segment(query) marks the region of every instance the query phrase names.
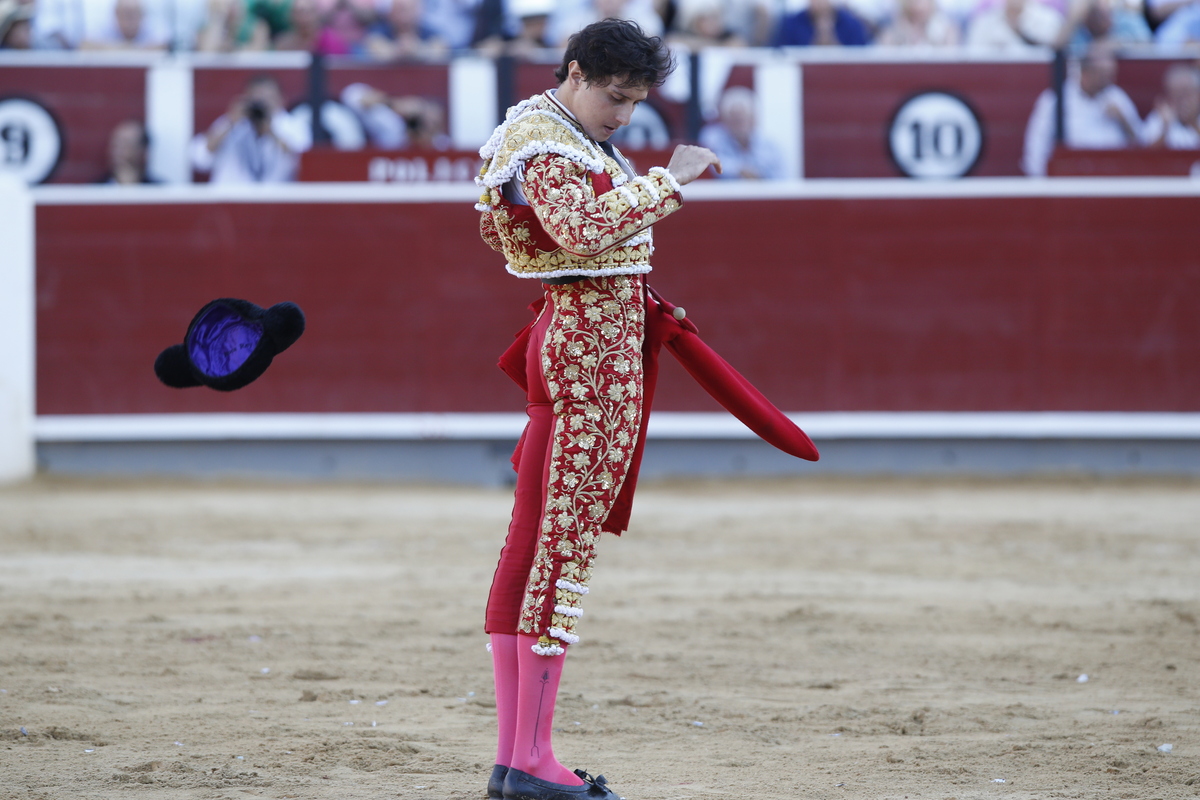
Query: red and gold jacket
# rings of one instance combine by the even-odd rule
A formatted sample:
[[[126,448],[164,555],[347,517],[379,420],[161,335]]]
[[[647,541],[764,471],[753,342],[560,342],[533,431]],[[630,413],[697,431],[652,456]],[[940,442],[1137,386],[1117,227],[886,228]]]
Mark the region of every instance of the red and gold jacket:
[[[665,168],[655,167],[647,176],[630,177],[549,95],[541,94],[513,106],[480,152],[485,164],[475,182],[484,190],[476,209],[481,210],[481,234],[487,243],[506,257],[508,271],[518,277],[548,279],[570,276],[599,276],[650,272],[649,258],[653,248],[650,226],[682,206],[679,184]],[[529,206],[509,202],[502,193],[504,183],[519,178]]]

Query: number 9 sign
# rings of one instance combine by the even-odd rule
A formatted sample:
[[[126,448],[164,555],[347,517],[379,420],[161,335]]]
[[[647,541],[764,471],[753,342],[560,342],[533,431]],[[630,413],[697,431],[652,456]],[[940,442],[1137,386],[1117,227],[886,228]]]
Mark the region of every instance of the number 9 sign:
[[[63,136],[57,122],[47,109],[33,100],[16,97],[0,98],[0,170],[12,173],[30,185],[41,183],[49,177],[61,159],[63,148]]]
[[[975,165],[982,151],[983,138],[982,127],[977,115],[962,99],[944,92],[927,92],[913,96],[903,103],[892,118],[888,138],[891,157],[904,175],[915,178],[957,178],[966,175]]]

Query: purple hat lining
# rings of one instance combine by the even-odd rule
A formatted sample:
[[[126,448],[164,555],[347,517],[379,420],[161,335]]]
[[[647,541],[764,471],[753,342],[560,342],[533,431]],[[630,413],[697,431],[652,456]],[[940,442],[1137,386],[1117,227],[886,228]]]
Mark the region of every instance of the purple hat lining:
[[[242,315],[222,303],[214,303],[194,324],[188,336],[188,353],[195,367],[209,377],[223,377],[231,374],[243,365],[258,345],[263,335],[263,325],[246,319]]]

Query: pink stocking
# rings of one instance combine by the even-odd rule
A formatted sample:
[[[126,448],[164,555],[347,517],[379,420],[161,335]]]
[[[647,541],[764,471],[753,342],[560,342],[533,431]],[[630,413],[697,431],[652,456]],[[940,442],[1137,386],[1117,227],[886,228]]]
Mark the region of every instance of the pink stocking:
[[[530,649],[539,641],[536,636],[519,634],[514,637],[517,641],[516,654],[520,670],[514,744],[510,766],[552,783],[582,785],[583,781],[570,770],[562,766],[554,756],[551,742],[555,705],[566,654],[550,657],[538,655]]]
[[[498,729],[496,764],[511,766],[513,747],[516,731],[519,670],[517,652],[517,636],[513,634],[502,634],[492,633],[490,637],[493,663]]]

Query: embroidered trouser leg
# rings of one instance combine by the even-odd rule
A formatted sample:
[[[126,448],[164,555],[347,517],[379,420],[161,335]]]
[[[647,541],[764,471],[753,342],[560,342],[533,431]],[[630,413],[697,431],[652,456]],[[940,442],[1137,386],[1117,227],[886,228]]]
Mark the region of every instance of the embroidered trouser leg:
[[[539,654],[558,655],[565,645],[579,640],[573,629],[582,613],[580,601],[587,588],[600,530],[626,477],[634,451],[642,415],[642,343],[644,332],[644,309],[641,278],[635,276],[615,276],[548,288],[547,313],[551,313],[540,358],[553,408],[553,424],[547,468],[545,504],[535,551],[521,608],[519,632],[539,636]]]
[[[552,656],[578,637],[573,632],[587,586],[599,530],[628,472],[642,414],[641,346],[645,319],[640,278],[622,276],[548,288],[546,307],[532,332],[527,357],[528,411],[530,419],[524,437],[519,465],[513,515],[489,596],[485,628],[490,633],[526,633],[539,636],[541,653]]]

